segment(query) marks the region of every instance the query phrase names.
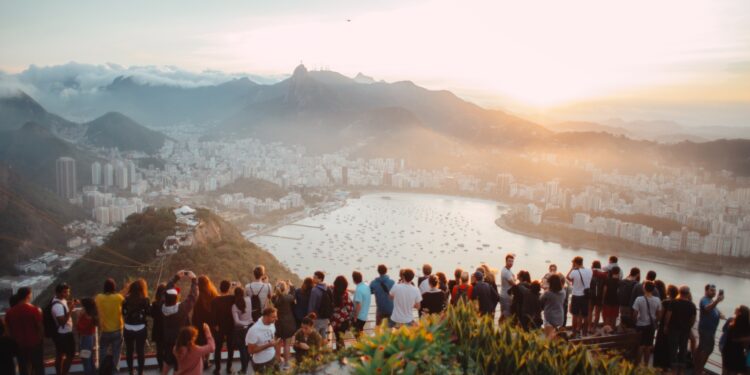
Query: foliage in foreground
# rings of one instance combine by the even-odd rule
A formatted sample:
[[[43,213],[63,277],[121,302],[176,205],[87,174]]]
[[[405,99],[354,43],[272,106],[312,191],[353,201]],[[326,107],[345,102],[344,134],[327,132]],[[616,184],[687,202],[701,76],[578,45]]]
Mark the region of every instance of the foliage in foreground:
[[[508,322],[497,328],[489,317],[479,318],[473,305],[461,305],[457,307],[450,307],[444,317],[431,316],[422,318],[418,325],[391,330],[381,325],[373,336],[364,336],[345,352],[339,353],[338,359],[347,362],[353,374],[597,374],[622,374],[627,375],[654,374],[654,370],[636,366],[619,356],[592,352],[581,346],[572,345],[564,341],[546,339],[540,331],[526,332]],[[310,363],[306,364],[307,373],[315,373],[314,369],[324,367],[324,361],[316,366]]]

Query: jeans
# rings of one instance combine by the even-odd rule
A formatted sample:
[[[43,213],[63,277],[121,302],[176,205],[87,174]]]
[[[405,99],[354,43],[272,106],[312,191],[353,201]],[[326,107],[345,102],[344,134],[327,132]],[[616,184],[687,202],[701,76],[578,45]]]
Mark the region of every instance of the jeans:
[[[94,362],[96,355],[96,349],[95,345],[96,341],[96,337],[93,335],[81,335],[80,337],[79,350],[81,361],[85,375],[96,375],[97,370],[96,369]],[[88,351],[88,357],[84,359],[84,351]]]
[[[145,362],[145,343],[147,336],[147,332],[146,327],[138,331],[124,330],[124,336],[126,347],[126,360],[129,373],[133,374],[133,363],[134,347],[138,357],[138,374],[143,374]]]
[[[19,348],[18,357],[18,366],[20,375],[44,375],[45,372],[43,360],[43,347],[41,343],[37,347],[27,348]]]
[[[241,373],[243,374],[247,372],[248,365],[250,360],[248,350],[245,344],[245,339],[247,332],[248,328],[244,327],[240,327],[236,326],[233,332],[233,346],[238,348],[240,357],[241,365]]]
[[[111,348],[113,365],[112,368],[116,370],[119,364],[122,341],[122,331],[114,331],[112,332],[103,332],[100,336],[100,348],[99,367],[102,368],[107,357],[108,349]]]
[[[235,347],[233,337],[233,332],[227,332],[217,331],[215,337],[215,349],[214,353],[215,371],[219,371],[221,367],[221,350],[224,343],[226,341],[227,351],[227,357],[226,368],[231,370],[234,355],[234,351]]]

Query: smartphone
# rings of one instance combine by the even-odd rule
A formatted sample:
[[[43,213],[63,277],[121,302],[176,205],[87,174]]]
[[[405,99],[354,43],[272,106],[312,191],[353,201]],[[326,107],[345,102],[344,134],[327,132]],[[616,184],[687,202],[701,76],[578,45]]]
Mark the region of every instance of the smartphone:
[[[725,290],[721,289],[719,291],[719,296],[723,296],[724,295],[724,291]]]

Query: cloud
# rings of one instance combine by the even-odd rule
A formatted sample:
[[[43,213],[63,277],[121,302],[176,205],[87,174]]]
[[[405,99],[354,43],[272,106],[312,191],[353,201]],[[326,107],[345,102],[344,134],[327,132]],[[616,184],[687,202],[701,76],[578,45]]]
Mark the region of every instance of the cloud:
[[[5,97],[10,97],[19,95],[22,91],[30,94],[34,94],[37,90],[31,85],[29,85],[22,82],[16,76],[5,73],[0,70],[0,98]]]

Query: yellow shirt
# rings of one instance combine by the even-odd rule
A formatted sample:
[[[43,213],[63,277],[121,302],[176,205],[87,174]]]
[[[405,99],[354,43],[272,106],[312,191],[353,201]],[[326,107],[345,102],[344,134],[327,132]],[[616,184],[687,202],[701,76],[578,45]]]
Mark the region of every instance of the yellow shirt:
[[[99,294],[95,297],[95,301],[97,308],[99,317],[101,333],[121,331],[123,327],[122,308],[122,304],[125,297],[118,293],[113,293],[111,294]]]

